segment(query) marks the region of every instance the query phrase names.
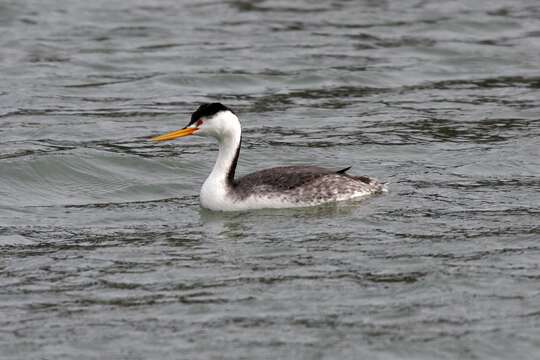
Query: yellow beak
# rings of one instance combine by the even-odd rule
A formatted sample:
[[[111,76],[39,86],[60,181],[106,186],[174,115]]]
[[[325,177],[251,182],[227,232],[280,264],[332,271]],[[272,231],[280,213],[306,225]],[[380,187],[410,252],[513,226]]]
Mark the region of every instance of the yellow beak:
[[[172,140],[177,138],[186,136],[191,135],[196,131],[199,129],[195,127],[191,128],[190,126],[190,128],[186,128],[179,130],[167,133],[163,135],[158,136],[151,138],[151,140],[156,141],[165,141]]]

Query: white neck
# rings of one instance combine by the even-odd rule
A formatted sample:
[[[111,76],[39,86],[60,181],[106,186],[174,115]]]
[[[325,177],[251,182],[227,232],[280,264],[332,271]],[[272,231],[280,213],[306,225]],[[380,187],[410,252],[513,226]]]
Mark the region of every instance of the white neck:
[[[225,132],[220,137],[216,137],[219,143],[219,153],[212,171],[202,186],[200,196],[201,204],[206,208],[218,210],[227,204],[227,197],[233,185],[234,174],[236,163],[236,157],[241,141],[241,132],[239,122],[237,127]]]
[[[236,156],[241,139],[241,133],[239,131],[229,133],[225,137],[218,139],[219,143],[219,152],[212,171],[206,181],[218,182],[227,185],[232,185],[227,183],[227,180],[234,180],[234,173],[235,168],[231,168],[236,166]],[[229,177],[230,175],[230,179],[226,179]],[[231,170],[233,173],[230,174]]]

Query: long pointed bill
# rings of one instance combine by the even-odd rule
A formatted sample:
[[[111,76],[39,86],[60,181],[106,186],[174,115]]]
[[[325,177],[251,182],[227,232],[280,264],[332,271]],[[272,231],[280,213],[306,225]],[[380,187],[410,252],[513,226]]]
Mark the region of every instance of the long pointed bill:
[[[177,138],[186,136],[191,135],[196,131],[199,130],[195,127],[188,127],[190,128],[186,128],[179,130],[175,131],[151,138],[151,140],[156,141],[163,141],[172,140]]]

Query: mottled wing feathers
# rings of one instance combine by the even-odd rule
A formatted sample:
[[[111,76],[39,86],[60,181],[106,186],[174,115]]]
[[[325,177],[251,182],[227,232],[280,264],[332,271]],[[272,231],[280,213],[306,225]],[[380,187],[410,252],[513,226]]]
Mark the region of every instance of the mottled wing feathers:
[[[326,175],[335,174],[343,175],[349,177],[345,173],[350,167],[337,171],[314,166],[288,166],[284,167],[276,167],[255,172],[242,177],[235,181],[235,185],[237,189],[252,189],[261,186],[269,187],[276,191],[281,192],[293,189],[299,186],[304,186],[321,177]]]
[[[364,176],[351,176],[345,173],[349,167],[338,171],[312,166],[288,166],[268,169],[256,172],[242,177],[235,181],[232,189],[237,198],[244,199],[251,196],[260,197],[276,197],[283,201],[310,204],[332,201],[338,201],[360,196],[364,196],[373,193],[383,191],[383,184]]]
[[[238,179],[235,183],[237,188],[246,189],[253,188],[259,186],[267,186],[279,191],[283,191],[291,189],[307,183],[322,175],[331,173],[331,171],[322,168],[311,166],[289,166],[285,167],[279,167],[258,171],[247,175]]]

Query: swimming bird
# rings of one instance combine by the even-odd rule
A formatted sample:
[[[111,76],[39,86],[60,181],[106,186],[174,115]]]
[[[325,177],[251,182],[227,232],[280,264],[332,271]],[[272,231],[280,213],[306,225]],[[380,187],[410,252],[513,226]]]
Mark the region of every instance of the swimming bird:
[[[350,167],[335,171],[316,166],[283,166],[261,170],[236,179],[235,174],[241,146],[241,125],[236,113],[222,103],[204,103],[194,112],[188,125],[182,129],[151,138],[155,141],[166,141],[190,135],[209,136],[215,138],[219,144],[219,153],[212,171],[202,186],[200,193],[200,202],[202,207],[217,211],[237,211],[267,208],[283,208],[313,206],[327,203],[359,198],[384,191],[384,184],[374,179],[364,176],[351,176],[346,173]]]

